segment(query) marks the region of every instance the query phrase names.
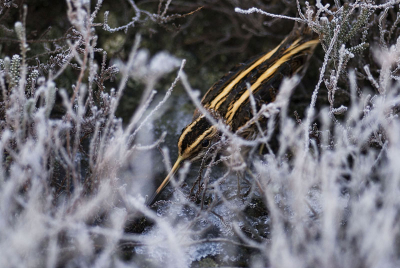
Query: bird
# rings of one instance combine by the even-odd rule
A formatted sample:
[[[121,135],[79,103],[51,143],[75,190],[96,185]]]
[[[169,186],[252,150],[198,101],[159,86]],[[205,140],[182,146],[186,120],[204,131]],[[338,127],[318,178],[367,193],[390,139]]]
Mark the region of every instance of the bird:
[[[284,78],[289,78],[295,75],[302,76],[307,68],[309,60],[320,41],[319,35],[315,33],[306,25],[295,25],[293,30],[280,44],[270,51],[257,55],[246,62],[236,66],[208,89],[201,101],[202,106],[217,120],[221,119],[233,133],[237,133],[246,139],[250,139],[255,136],[256,128],[246,128],[246,131],[241,131],[246,124],[252,117],[252,107],[250,101],[250,90],[256,102],[256,108],[260,109],[261,105],[274,102],[279,90],[280,85]],[[147,202],[148,205],[152,205],[158,196],[167,185],[184,161],[192,162],[202,158],[210,147],[221,139],[221,133],[216,125],[211,123],[206,116],[196,109],[191,122],[183,129],[178,141],[178,157],[169,173]]]

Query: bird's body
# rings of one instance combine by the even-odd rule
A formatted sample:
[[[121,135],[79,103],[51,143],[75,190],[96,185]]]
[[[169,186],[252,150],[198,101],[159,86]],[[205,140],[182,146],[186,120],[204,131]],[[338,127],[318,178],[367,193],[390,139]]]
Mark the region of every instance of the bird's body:
[[[318,36],[305,26],[295,28],[288,37],[283,40],[276,48],[268,52],[257,56],[245,63],[237,66],[223,77],[210,88],[204,96],[201,102],[214,118],[223,121],[234,133],[240,132],[241,128],[253,117],[250,100],[250,93],[255,97],[256,109],[260,109],[261,105],[273,102],[277,94],[281,83],[284,77],[291,77],[296,74],[302,74],[308,64],[309,59],[319,42]],[[178,142],[179,155],[175,164],[168,175],[147,203],[151,204],[166,185],[184,160],[193,161],[202,157],[210,146],[220,139],[218,127],[210,123],[205,116],[196,110],[193,117],[193,121],[183,129]],[[243,132],[244,139],[250,136],[248,132]]]

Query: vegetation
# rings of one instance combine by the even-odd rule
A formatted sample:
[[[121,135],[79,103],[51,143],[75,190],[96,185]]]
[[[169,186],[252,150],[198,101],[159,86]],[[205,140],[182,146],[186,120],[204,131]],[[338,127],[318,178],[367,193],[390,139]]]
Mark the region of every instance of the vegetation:
[[[400,263],[400,159],[400,122],[398,118],[400,91],[400,18],[399,1],[293,1],[179,0],[47,1],[0,0],[0,205],[0,267],[187,267],[239,266],[260,267],[398,267]],[[176,154],[176,140],[195,108],[202,110],[199,100],[208,88],[235,65],[276,46],[292,29],[294,22],[308,25],[320,36],[321,44],[302,80],[297,77],[283,81],[277,100],[253,114],[270,118],[254,141],[245,141],[219,124],[227,136],[221,149],[199,163],[185,164],[159,201],[150,207],[146,206],[146,198],[166,175]]]

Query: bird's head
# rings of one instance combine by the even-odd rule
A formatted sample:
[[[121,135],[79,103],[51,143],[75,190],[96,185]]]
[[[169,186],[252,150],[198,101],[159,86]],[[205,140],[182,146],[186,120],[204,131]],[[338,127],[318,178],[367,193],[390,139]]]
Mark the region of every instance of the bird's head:
[[[182,132],[178,141],[178,157],[176,161],[171,170],[160,186],[157,189],[153,195],[148,201],[149,204],[154,203],[153,202],[160,192],[166,187],[169,182],[171,178],[176,172],[184,161],[195,161],[204,157],[206,153],[210,148],[214,144],[220,139],[218,128],[209,122],[203,114],[196,119],[185,127]]]
[[[178,147],[179,153],[178,160],[182,161],[187,160],[194,161],[202,158],[210,147],[213,144],[219,140],[220,136],[217,127],[213,125],[207,120],[205,116],[199,116],[198,118],[188,125],[183,129],[178,142]]]

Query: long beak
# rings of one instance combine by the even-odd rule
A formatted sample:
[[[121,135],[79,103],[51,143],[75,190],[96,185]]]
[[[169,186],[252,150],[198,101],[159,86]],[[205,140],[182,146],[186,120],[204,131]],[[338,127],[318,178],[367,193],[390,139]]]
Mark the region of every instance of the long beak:
[[[148,205],[152,205],[154,201],[160,193],[168,184],[172,176],[175,174],[179,167],[181,163],[184,159],[182,156],[179,156],[176,161],[174,165],[169,173],[162,183],[157,189],[150,199],[149,199],[147,203]]]

